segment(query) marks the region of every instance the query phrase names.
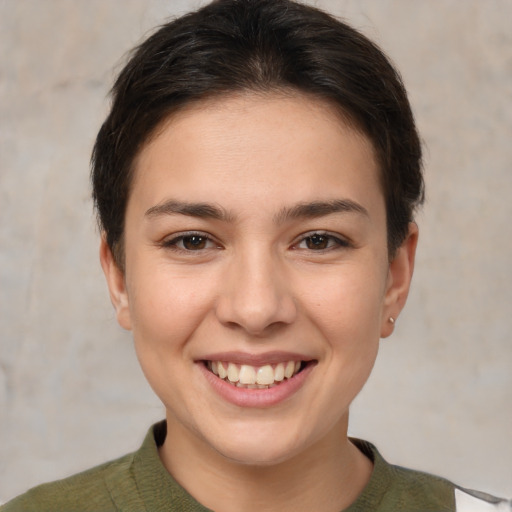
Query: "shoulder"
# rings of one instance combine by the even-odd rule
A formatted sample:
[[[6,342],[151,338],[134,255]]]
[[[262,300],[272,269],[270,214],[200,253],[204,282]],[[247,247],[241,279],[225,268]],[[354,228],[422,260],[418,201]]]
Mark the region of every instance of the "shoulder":
[[[481,493],[460,488],[446,479],[430,474],[387,463],[374,446],[369,442],[352,439],[355,445],[374,462],[374,470],[368,486],[358,500],[363,507],[355,510],[394,511],[451,512],[512,512],[510,502]]]
[[[123,482],[124,492],[130,492],[129,486],[135,487],[135,483],[130,476],[130,470],[134,455],[130,454],[116,460],[101,465],[67,478],[38,486],[0,507],[0,512],[27,512],[32,511],[42,512],[58,510],[80,512],[108,512],[118,510],[114,500],[116,492],[117,482]]]
[[[428,503],[432,510],[462,512],[512,512],[512,505],[510,501],[492,496],[482,492],[462,488],[443,478],[433,475],[396,466],[390,466],[395,473],[398,493],[403,504],[410,502]]]
[[[390,509],[394,508],[397,510],[417,510],[437,512],[455,512],[454,485],[446,479],[430,474],[393,465],[388,465],[388,490],[383,499],[384,503],[389,502]],[[419,508],[411,509],[412,506]]]
[[[137,451],[65,479],[38,486],[0,507],[0,512],[112,512],[116,511],[131,512],[141,512],[145,510],[200,510],[195,505],[193,499],[174,481],[161,462],[158,453],[158,449],[166,435],[166,425],[164,421],[152,426],[147,433],[142,444]]]

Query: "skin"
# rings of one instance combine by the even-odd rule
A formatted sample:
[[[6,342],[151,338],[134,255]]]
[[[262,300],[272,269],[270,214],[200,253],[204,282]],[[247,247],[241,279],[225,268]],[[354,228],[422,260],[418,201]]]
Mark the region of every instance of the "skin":
[[[125,272],[118,268],[104,239],[99,254],[120,326],[132,330],[137,354],[148,381],[167,408],[168,436],[159,453],[166,468],[196,499],[213,510],[234,511],[342,510],[355,500],[371,476],[372,464],[347,438],[348,407],[369,376],[377,354],[380,338],[389,336],[394,328],[388,317],[397,317],[405,303],[412,275],[417,236],[416,224],[410,224],[409,234],[391,262],[388,255],[385,205],[372,146],[368,139],[341,120],[328,103],[295,94],[245,94],[220,98],[189,107],[169,119],[138,155],[134,184],[126,211]],[[242,406],[225,399],[205,376],[204,360],[226,351],[240,358],[277,359],[293,354],[311,362],[299,389],[274,404]],[[322,202],[324,209],[305,206]]]

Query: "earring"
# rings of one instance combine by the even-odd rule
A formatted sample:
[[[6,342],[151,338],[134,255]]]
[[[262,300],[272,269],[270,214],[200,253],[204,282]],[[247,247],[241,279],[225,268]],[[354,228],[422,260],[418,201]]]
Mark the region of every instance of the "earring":
[[[395,324],[395,320],[394,318],[390,316],[388,321],[390,322],[388,323]]]

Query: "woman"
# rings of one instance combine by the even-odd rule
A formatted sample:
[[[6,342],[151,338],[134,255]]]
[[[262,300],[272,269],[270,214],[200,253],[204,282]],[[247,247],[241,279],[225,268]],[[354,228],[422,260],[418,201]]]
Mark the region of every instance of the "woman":
[[[133,332],[136,351],[146,377],[166,409],[166,421],[153,426],[139,451],[65,480],[36,488],[6,505],[4,510],[314,510],[328,511],[389,510],[508,510],[507,502],[467,492],[440,478],[386,464],[373,445],[347,436],[349,406],[368,378],[377,354],[379,339],[389,336],[406,301],[413,270],[418,231],[413,214],[423,199],[420,144],[406,94],[398,75],[378,48],[359,33],[317,10],[286,0],[220,0],[162,27],[138,48],[114,85],[112,109],[98,135],[93,156],[93,192],[102,234],[100,257],[119,324]]]

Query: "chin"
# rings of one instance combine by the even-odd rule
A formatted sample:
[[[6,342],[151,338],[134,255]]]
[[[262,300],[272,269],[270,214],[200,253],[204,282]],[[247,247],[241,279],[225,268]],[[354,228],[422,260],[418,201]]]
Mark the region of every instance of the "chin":
[[[216,438],[209,442],[210,446],[219,454],[229,461],[239,464],[247,466],[265,467],[277,465],[293,458],[307,449],[307,440],[298,439],[296,433],[292,433],[288,436],[282,436],[284,429],[270,428],[271,432],[264,428],[259,429],[256,427],[249,432],[231,432],[223,439]],[[255,435],[254,430],[258,431]]]
[[[217,449],[218,453],[231,462],[245,466],[260,467],[264,467],[275,466],[293,458],[298,450],[285,449],[285,447],[271,446],[265,446],[262,450],[262,446],[259,442],[258,445],[230,447],[220,447]]]

